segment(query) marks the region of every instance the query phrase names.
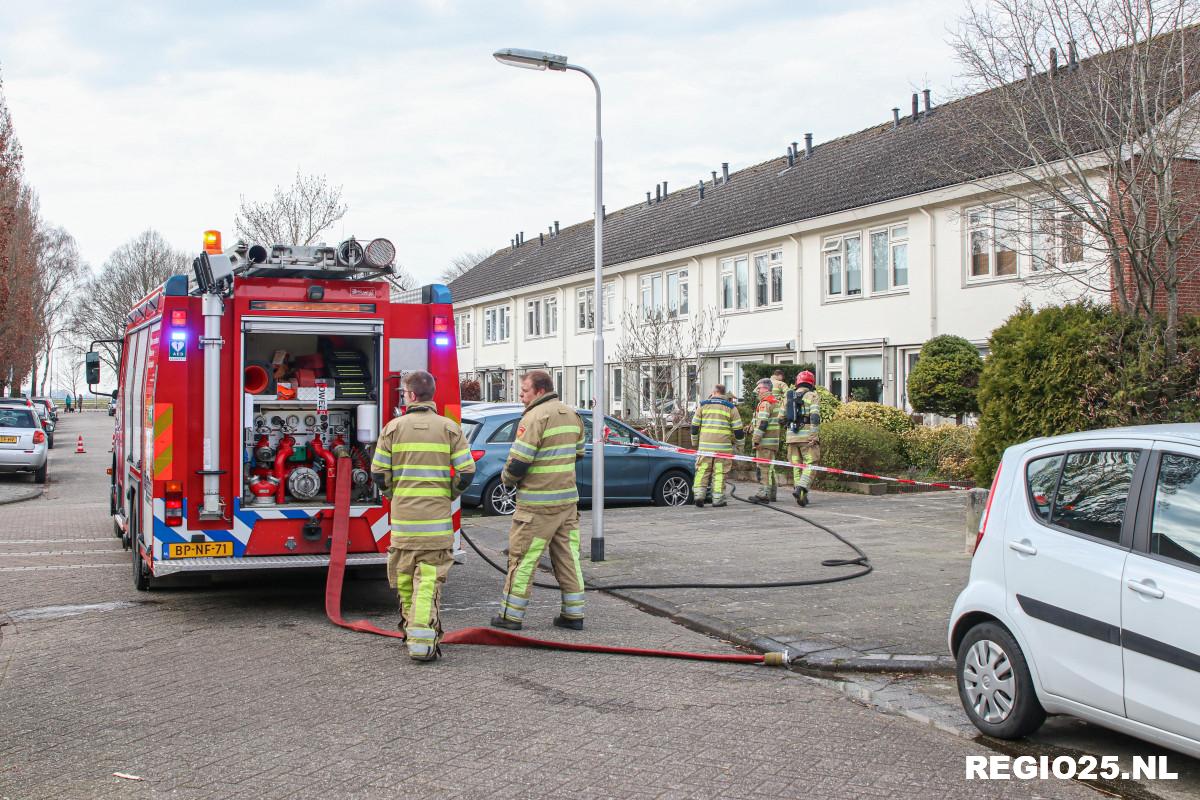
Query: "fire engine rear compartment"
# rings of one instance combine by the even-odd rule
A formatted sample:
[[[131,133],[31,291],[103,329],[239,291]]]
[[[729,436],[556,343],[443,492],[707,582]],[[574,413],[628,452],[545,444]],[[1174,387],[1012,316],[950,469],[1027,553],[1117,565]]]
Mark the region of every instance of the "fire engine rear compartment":
[[[378,434],[381,418],[382,331],[377,321],[243,317],[240,368],[238,374],[243,402],[241,411],[242,451],[239,458],[242,508],[259,509],[330,509],[337,480],[352,480],[352,503],[358,507],[378,506],[381,498],[369,477],[371,446]],[[334,451],[343,445],[349,450],[353,469],[350,476],[336,475]]]

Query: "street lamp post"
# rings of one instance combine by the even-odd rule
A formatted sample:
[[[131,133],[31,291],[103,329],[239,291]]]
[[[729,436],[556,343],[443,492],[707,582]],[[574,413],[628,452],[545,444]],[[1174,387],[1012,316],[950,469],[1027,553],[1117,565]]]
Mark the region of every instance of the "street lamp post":
[[[591,557],[593,562],[604,561],[604,444],[605,382],[603,264],[602,138],[601,133],[601,93],[597,79],[589,70],[577,65],[569,64],[566,56],[537,51],[508,48],[494,52],[494,57],[503,64],[529,69],[559,71],[577,71],[587,76],[594,86],[596,98],[594,176],[594,339],[593,370],[594,404],[592,410],[593,457],[592,462],[592,520]]]

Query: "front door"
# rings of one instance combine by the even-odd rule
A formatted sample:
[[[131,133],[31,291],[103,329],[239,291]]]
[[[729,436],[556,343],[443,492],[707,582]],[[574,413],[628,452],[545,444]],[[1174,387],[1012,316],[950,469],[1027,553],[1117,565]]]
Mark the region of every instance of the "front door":
[[[1125,702],[1128,718],[1200,741],[1200,449],[1170,445],[1152,462],[1147,501],[1140,515],[1135,547],[1125,566],[1122,593]]]
[[[1124,441],[1107,448],[1088,443],[1092,449],[1072,451],[1061,446],[1032,451],[1023,464],[1019,487],[1024,493],[1025,508],[1015,510],[1006,526],[1004,555],[1008,611],[1030,644],[1027,656],[1034,662],[1044,691],[1112,713],[1124,715],[1120,637],[1121,621],[1121,580],[1133,526],[1128,500],[1144,447]]]

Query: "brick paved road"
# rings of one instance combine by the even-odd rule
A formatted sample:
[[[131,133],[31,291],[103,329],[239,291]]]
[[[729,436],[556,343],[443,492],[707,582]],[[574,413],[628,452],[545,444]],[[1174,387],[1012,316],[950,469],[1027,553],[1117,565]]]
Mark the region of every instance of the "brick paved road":
[[[322,618],[320,576],[269,576],[264,580],[137,593],[131,587],[128,556],[112,536],[104,495],[105,417],[68,421],[69,436],[82,429],[90,453],[55,450],[54,481],[46,498],[9,506],[0,516],[0,607],[14,623],[0,628],[0,797],[8,798],[543,797],[652,798],[697,797],[1093,797],[1077,784],[966,783],[962,778],[964,755],[988,751],[938,731],[868,710],[801,676],[768,668],[457,646],[439,666],[413,665],[397,643],[334,628]],[[727,647],[610,598],[591,596],[588,640],[721,652]],[[499,577],[475,560],[452,573],[446,605],[448,627],[482,623],[494,612]],[[393,602],[379,579],[349,585],[347,612],[390,621]],[[567,635],[549,626],[555,598],[542,591],[535,599],[530,630],[540,636]],[[111,777],[114,770],[144,777],[143,783]]]

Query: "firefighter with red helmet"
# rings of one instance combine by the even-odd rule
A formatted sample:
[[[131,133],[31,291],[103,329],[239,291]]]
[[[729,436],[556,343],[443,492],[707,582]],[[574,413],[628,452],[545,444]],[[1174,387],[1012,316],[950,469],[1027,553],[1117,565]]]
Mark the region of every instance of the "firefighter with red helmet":
[[[762,378],[755,387],[760,399],[755,413],[752,439],[755,455],[759,458],[773,460],[778,458],[781,436],[783,409],[782,398],[775,392],[772,379]],[[765,464],[758,467],[759,489],[750,500],[763,504],[777,500],[777,476],[774,464]]]
[[[786,429],[785,436],[788,460],[792,464],[793,476],[793,496],[800,506],[806,506],[814,471],[811,466],[818,462],[820,455],[818,428],[820,421],[819,397],[815,390],[815,376],[809,369],[796,374],[795,388],[787,392],[785,413]]]

